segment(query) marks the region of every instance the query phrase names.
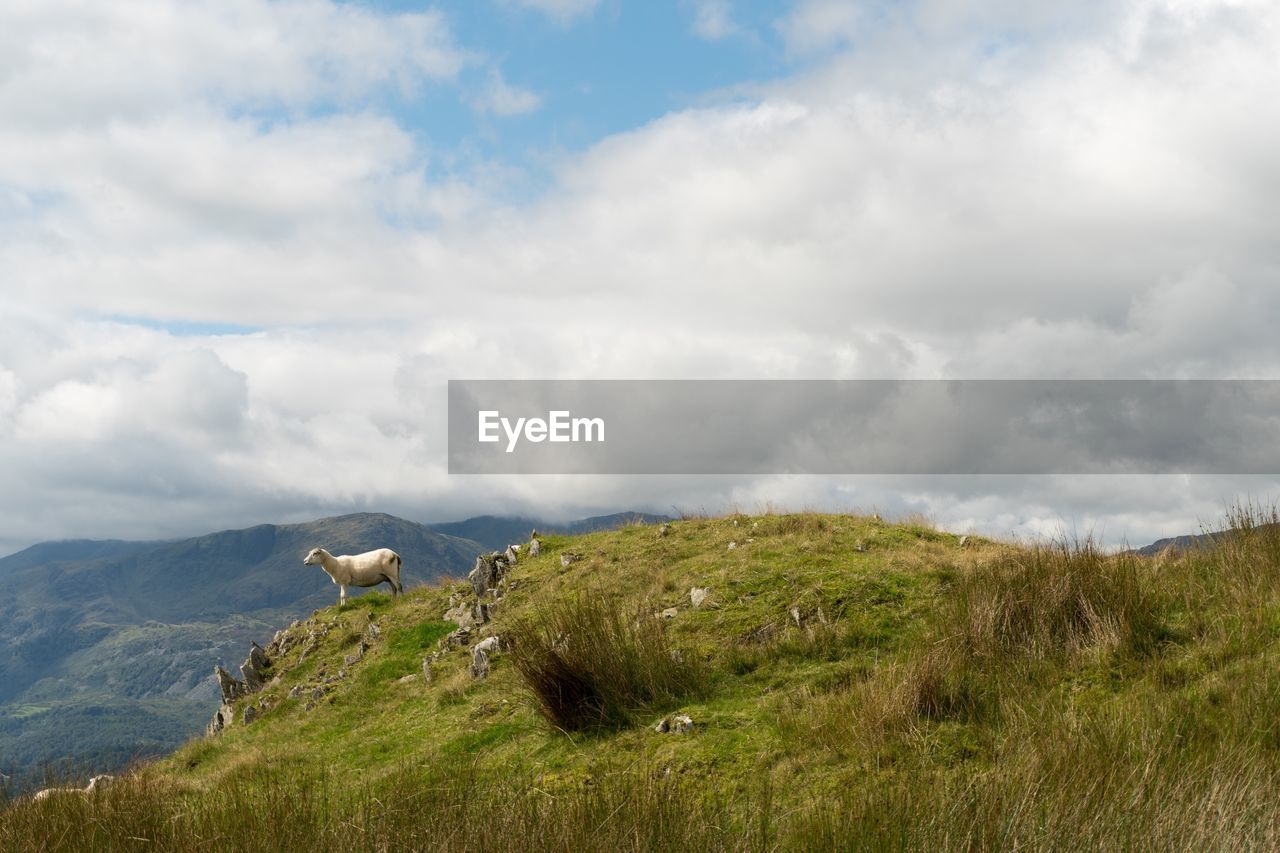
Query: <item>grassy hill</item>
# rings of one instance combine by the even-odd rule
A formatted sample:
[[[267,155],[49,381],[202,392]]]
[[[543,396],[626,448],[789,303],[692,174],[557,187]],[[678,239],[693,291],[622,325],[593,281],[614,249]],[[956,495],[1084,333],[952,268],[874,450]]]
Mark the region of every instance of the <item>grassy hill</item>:
[[[317,544],[348,553],[389,545],[404,556],[406,583],[419,583],[466,572],[483,545],[384,514],[363,513],[291,525],[262,525],[183,540],[152,542],[78,541],[43,543],[0,560],[0,578],[7,595],[4,619],[0,619],[0,770],[18,776],[47,763],[65,761],[85,771],[113,770],[137,756],[167,753],[205,725],[216,690],[212,666],[239,664],[250,641],[267,637],[293,619],[336,601],[336,589],[319,569],[302,566],[302,555]]]
[[[864,517],[803,514],[680,520],[663,537],[652,525],[546,540],[540,556],[522,559],[507,575],[490,621],[455,644],[456,617],[476,600],[469,584],[453,582],[415,589],[398,602],[378,593],[316,614],[288,632],[283,652],[274,644],[273,683],[239,703],[234,724],[218,738],[200,739],[96,793],[13,803],[0,814],[0,848],[163,850],[284,849],[650,850],[969,849],[1274,849],[1280,842],[1280,537],[1274,514],[1244,509],[1212,548],[1158,558],[1102,554],[1088,543],[1027,548]],[[477,641],[501,638],[483,679],[472,674]],[[246,726],[239,717],[250,703],[259,716]]]

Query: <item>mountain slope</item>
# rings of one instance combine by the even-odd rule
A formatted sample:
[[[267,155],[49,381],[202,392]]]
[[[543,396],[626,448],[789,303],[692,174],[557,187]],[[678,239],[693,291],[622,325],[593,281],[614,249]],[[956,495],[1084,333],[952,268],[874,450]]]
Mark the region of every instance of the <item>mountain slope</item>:
[[[229,727],[95,794],[14,804],[0,814],[0,847],[76,846],[168,850],[277,849],[493,850],[875,850],[1275,849],[1280,842],[1280,675],[1280,527],[1239,528],[1229,548],[1202,549],[1157,561],[1103,552],[1089,543],[1026,548],[856,516],[795,515],[681,520],[664,530],[637,526],[573,537],[551,536],[500,577],[419,587],[395,602],[381,592],[317,612],[269,643],[265,688],[234,701]],[[491,621],[457,630],[476,614]]]
[[[674,520],[668,516],[637,512],[621,512],[559,523],[525,517],[479,516],[460,521],[429,525],[432,529],[438,532],[482,542],[492,549],[501,550],[508,544],[526,540],[534,529],[549,534],[578,534],[615,529],[634,524],[659,524]]]
[[[0,576],[11,591],[5,620],[0,620],[0,767],[20,768],[75,754],[76,761],[106,769],[136,744],[143,753],[169,748],[205,724],[207,703],[217,691],[211,674],[214,663],[235,668],[247,643],[337,599],[337,589],[320,569],[301,565],[305,552],[318,545],[343,554],[390,546],[404,557],[406,586],[466,572],[484,546],[384,514],[363,513],[289,525],[260,525],[175,542],[46,542],[0,560]],[[68,724],[85,715],[98,715],[97,727]]]

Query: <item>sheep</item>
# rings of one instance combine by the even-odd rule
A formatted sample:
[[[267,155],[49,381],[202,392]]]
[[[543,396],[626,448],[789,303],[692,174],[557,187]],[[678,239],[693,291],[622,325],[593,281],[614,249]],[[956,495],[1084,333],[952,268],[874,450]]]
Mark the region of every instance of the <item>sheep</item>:
[[[114,780],[114,776],[107,774],[92,777],[85,788],[61,787],[42,789],[32,796],[33,801],[44,801],[55,795],[64,794],[92,794],[97,788],[102,787]]]
[[[339,606],[345,605],[347,596],[347,586],[373,587],[385,581],[392,587],[393,597],[404,593],[400,578],[402,559],[396,552],[385,548],[354,555],[333,556],[323,548],[313,548],[303,560],[305,565],[319,565],[340,588]]]

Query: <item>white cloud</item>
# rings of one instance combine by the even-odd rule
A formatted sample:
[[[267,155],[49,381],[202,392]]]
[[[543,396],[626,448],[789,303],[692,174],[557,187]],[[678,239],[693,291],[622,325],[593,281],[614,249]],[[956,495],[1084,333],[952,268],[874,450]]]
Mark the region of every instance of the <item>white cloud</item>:
[[[505,0],[520,6],[543,14],[563,24],[567,24],[577,18],[591,14],[599,4],[599,0]]]
[[[704,39],[711,41],[721,40],[737,33],[739,29],[733,20],[730,0],[695,0],[693,30],[695,34]]]
[[[7,127],[64,127],[80,129],[120,119],[134,120],[166,113],[205,100],[241,109],[349,101],[388,83],[405,89],[455,76],[465,58],[438,12],[383,15],[355,5],[322,0],[143,0],[127,3],[100,3],[89,0],[43,0],[7,4],[0,39],[0,111]]]
[[[530,90],[508,84],[500,72],[494,69],[490,75],[487,87],[480,96],[473,100],[473,106],[479,111],[502,117],[525,115],[537,111],[543,102],[541,96]]]
[[[915,3],[911,21],[857,18],[841,43],[790,36],[793,50],[842,50],[803,76],[764,87],[746,102],[681,111],[564,159],[547,194],[519,207],[496,202],[484,184],[432,179],[430,152],[391,119],[365,111],[357,94],[446,77],[462,56],[427,14],[407,38],[398,19],[333,3],[172,5],[154,1],[144,14],[100,4],[61,8],[63,20],[39,20],[44,5],[20,6],[1,50],[0,209],[0,266],[7,334],[0,338],[0,542],[63,535],[167,535],[368,505],[423,518],[514,510],[568,513],[627,505],[719,509],[729,503],[893,508],[1023,533],[1071,518],[1139,537],[1217,513],[1220,498],[1243,486],[1265,495],[1275,483],[1200,479],[1171,489],[1169,480],[913,481],[859,478],[516,479],[496,485],[444,474],[442,384],[450,377],[1274,376],[1280,347],[1266,319],[1276,316],[1279,112],[1275,102],[1280,15],[1271,4],[1143,1],[1074,11],[1068,26],[1009,3],[984,9],[978,27],[970,3]],[[187,339],[109,320],[120,315],[262,327],[253,334]],[[170,48],[133,65],[141,27],[162,32]],[[333,107],[264,121],[256,111],[265,102]],[[283,49],[237,59],[245,32]]]
[[[866,4],[855,0],[803,0],[785,17],[779,21],[778,28],[789,51],[793,53],[804,54],[846,45],[854,42],[866,17]]]

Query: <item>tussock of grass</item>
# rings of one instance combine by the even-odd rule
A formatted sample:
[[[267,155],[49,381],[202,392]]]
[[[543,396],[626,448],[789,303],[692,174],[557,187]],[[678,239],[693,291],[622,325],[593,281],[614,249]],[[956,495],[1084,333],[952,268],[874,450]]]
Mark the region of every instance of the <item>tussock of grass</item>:
[[[602,596],[583,596],[542,612],[513,632],[513,658],[518,672],[544,718],[555,727],[566,731],[628,726],[635,710],[658,707],[699,691],[706,679],[697,660],[670,646],[662,621],[643,611],[627,614],[615,603]]]
[[[983,658],[1012,653],[1041,658],[1061,653],[1074,654],[1086,649],[1149,651],[1167,637],[1162,602],[1145,563],[1133,555],[1104,555],[1092,540],[1075,543],[1062,542],[1011,552],[986,570],[971,572],[956,588],[950,609],[961,640],[973,655]]]

